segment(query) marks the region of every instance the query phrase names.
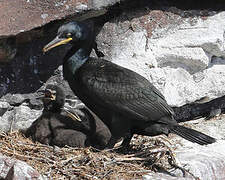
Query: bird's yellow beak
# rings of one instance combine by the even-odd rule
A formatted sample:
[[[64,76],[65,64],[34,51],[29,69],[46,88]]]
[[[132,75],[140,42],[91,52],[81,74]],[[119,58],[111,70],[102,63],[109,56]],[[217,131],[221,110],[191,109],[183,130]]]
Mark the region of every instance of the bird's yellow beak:
[[[72,40],[72,38],[71,37],[67,38],[59,38],[58,36],[50,42],[45,46],[44,45],[43,52],[46,52],[53,48],[61,45],[66,44]]]

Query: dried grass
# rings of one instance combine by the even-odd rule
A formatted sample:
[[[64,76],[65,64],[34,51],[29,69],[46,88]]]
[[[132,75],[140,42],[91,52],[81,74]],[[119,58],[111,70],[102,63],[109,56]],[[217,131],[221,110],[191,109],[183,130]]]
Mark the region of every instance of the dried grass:
[[[29,139],[24,137],[22,133],[18,132],[7,133],[0,133],[0,143],[1,147],[0,152],[3,154],[26,162],[42,174],[55,179],[118,179],[140,179],[143,175],[153,171],[157,171],[158,167],[166,169],[170,168],[175,164],[172,152],[164,143],[155,139],[146,138],[141,136],[135,136],[132,146],[129,150],[107,150],[101,151],[91,148],[77,148],[65,147],[63,148],[53,147],[33,142]]]

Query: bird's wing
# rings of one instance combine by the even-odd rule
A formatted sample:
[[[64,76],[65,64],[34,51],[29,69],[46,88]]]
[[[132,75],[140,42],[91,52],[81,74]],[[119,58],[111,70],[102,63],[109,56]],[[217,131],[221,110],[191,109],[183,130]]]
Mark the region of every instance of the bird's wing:
[[[149,81],[140,75],[132,71],[107,61],[99,60],[99,63],[97,60],[92,62],[89,60],[85,67],[89,69],[82,77],[82,81],[85,87],[88,92],[88,96],[90,96],[103,106],[108,107],[119,112],[123,113],[128,116],[132,116],[146,121],[153,120],[157,120],[164,116],[170,116],[174,113],[172,109],[166,102],[164,97],[159,90],[154,87]]]

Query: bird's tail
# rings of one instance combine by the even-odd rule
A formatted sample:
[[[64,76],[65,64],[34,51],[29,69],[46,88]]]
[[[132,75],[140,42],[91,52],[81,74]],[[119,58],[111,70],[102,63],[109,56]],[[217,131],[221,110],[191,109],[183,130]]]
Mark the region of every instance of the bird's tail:
[[[171,129],[170,130],[171,132],[180,136],[185,139],[194,143],[199,143],[197,144],[203,145],[210,144],[216,142],[216,139],[200,132],[192,129],[190,128],[185,127],[183,126],[177,125],[175,126]]]

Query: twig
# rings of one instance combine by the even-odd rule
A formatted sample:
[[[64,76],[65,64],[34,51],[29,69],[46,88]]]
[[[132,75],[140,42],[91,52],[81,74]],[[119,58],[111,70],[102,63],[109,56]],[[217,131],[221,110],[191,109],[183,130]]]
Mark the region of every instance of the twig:
[[[53,161],[46,157],[40,158],[30,156],[24,155],[19,154],[14,152],[10,152],[2,149],[0,150],[7,154],[12,154],[10,155],[18,156],[29,159],[37,159],[35,160],[46,162],[46,160],[52,163],[55,163],[55,161]]]
[[[127,161],[144,161],[150,159],[148,158],[143,158],[135,157],[132,157],[128,158],[115,158],[116,163],[118,160],[118,162]]]
[[[153,171],[149,170],[139,170],[137,171],[120,171],[117,173],[133,173],[131,174],[138,173],[148,173]]]
[[[102,179],[109,175],[109,174],[113,172],[113,170],[110,170],[106,172],[101,178]]]
[[[43,147],[51,149],[53,149],[53,147],[48,145],[41,144],[37,144],[27,143],[18,142],[19,145],[26,145],[36,147],[41,147],[39,148]]]

